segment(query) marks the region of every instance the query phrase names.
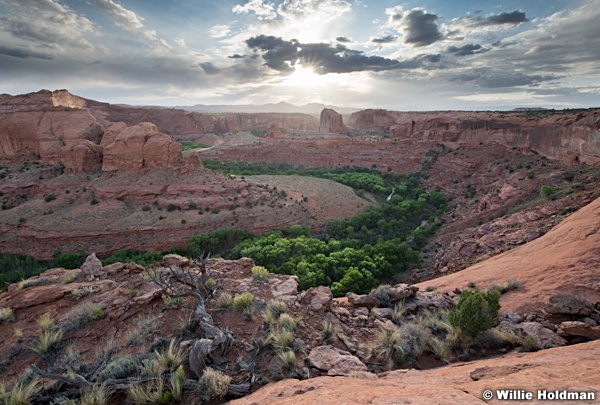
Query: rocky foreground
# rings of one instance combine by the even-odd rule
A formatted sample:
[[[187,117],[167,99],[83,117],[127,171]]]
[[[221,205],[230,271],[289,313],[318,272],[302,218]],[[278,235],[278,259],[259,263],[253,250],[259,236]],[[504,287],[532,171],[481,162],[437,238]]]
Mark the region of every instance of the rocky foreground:
[[[327,287],[317,287],[298,293],[296,277],[258,273],[251,259],[235,261],[212,259],[200,263],[175,255],[165,256],[161,265],[146,269],[132,263],[103,266],[92,254],[80,270],[55,269],[12,286],[0,294],[0,308],[11,311],[0,325],[0,350],[8,354],[1,365],[2,378],[12,380],[33,364],[45,381],[39,399],[77,393],[51,386],[56,377],[72,369],[80,378],[65,383],[79,389],[100,380],[116,386],[121,399],[127,395],[123,387],[136,381],[124,379],[142,373],[141,363],[151,361],[173,338],[179,344],[186,377],[184,403],[202,398],[194,386],[208,365],[231,375],[233,383],[225,398],[255,393],[242,399],[240,403],[400,403],[479,403],[484,389],[520,388],[534,392],[539,389],[587,391],[599,386],[598,343],[589,340],[600,339],[600,306],[598,288],[600,262],[597,226],[600,221],[600,199],[574,214],[540,239],[446,278],[429,281],[433,288],[400,284],[389,287],[388,303],[381,296],[349,294],[336,300]],[[383,333],[398,333],[402,336],[422,336],[425,342],[434,339],[435,321],[425,321],[429,315],[453,308],[462,290],[493,286],[502,291],[502,319],[496,336],[513,336],[507,340],[489,337],[466,352],[452,351],[443,355],[429,343],[406,343],[405,361],[393,367],[385,358],[369,355],[369,345],[377,344]],[[44,315],[61,331],[59,341],[49,347],[41,347]],[[172,284],[179,274],[203,277],[205,290],[190,284]],[[204,302],[201,311],[194,294],[175,304],[171,299],[184,290],[200,292]],[[252,300],[241,307],[225,301],[249,292]],[[114,361],[126,357],[130,363],[127,372],[115,368]],[[207,357],[200,348],[210,342],[216,352]],[[274,301],[287,315],[270,316]],[[283,341],[284,323],[290,327],[291,339]],[[203,327],[189,320],[204,313],[198,320],[214,326]],[[283,378],[287,380],[260,388],[262,384]],[[403,309],[403,315],[395,314],[398,302]],[[522,351],[542,350],[531,355]],[[402,370],[386,371],[400,366]]]

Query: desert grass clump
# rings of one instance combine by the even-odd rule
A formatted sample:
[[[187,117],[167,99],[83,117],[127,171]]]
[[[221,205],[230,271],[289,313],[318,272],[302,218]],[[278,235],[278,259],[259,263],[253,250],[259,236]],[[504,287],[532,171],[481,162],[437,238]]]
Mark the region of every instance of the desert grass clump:
[[[67,284],[71,283],[76,280],[77,276],[77,274],[73,271],[68,271],[61,279],[61,280],[63,284]]]
[[[268,311],[272,313],[275,317],[279,317],[282,314],[287,312],[288,308],[287,309],[287,304],[282,300],[278,298],[276,298],[269,301],[266,306],[266,311]]]
[[[179,367],[185,360],[185,354],[184,350],[180,347],[176,347],[176,342],[173,338],[166,347],[159,351],[155,351],[156,359],[160,367],[163,372],[172,372],[176,371]]]
[[[405,323],[399,328],[400,342],[404,354],[407,359],[415,360],[420,355],[430,346],[430,341],[433,337],[432,333],[427,327],[414,323]]]
[[[179,308],[184,305],[184,301],[183,297],[174,297],[164,294],[163,293],[162,298],[164,303],[167,309],[174,309]]]
[[[40,277],[38,278],[33,278],[25,280],[22,281],[18,283],[17,288],[19,290],[41,285],[45,284],[48,280],[44,277]]]
[[[283,367],[284,368],[289,370],[295,366],[296,364],[296,355],[293,351],[288,349],[283,351],[279,353],[277,357],[281,363]]]
[[[40,391],[40,379],[35,378],[27,382],[17,382],[10,390],[6,382],[0,382],[0,403],[10,405],[27,405],[31,403],[30,399]]]
[[[128,397],[133,404],[140,405],[157,405],[169,402],[162,402],[168,398],[164,398],[164,381],[162,377],[158,377],[157,379],[144,383],[134,383],[129,385],[126,391]]]
[[[337,326],[333,321],[326,317],[322,322],[321,339],[326,343],[331,343],[337,338],[338,330]]]
[[[109,379],[120,379],[129,377],[140,369],[140,362],[132,356],[125,356],[123,357],[119,357],[111,362],[100,372],[99,377],[100,381],[105,381]]]
[[[112,395],[114,394],[114,390],[110,387],[104,383],[102,384],[95,384],[91,386],[83,388],[81,392],[80,400],[79,405],[106,405],[110,403]]]
[[[15,318],[14,315],[14,311],[11,307],[7,307],[5,308],[0,308],[0,324],[5,323],[14,322]]]
[[[538,351],[542,348],[539,341],[533,336],[527,336],[522,340],[521,345],[525,351],[533,352]]]
[[[384,284],[386,285],[381,285],[374,289],[369,292],[369,296],[371,296],[378,299],[380,303],[380,306],[387,307],[392,307],[392,301],[393,297],[392,288],[390,285]]]
[[[15,328],[14,331],[14,336],[17,340],[18,342],[22,342],[23,338],[23,333],[22,329],[18,328]]]
[[[384,366],[389,369],[393,368],[395,366],[399,366],[404,360],[404,352],[402,347],[400,344],[400,333],[396,330],[392,331],[383,328],[378,332],[376,340],[371,349],[370,355],[383,362]]]
[[[66,333],[77,329],[90,323],[101,319],[104,315],[104,311],[97,303],[91,302],[87,302],[74,308],[67,314],[63,325],[63,329]]]
[[[260,282],[264,282],[267,278],[269,274],[269,272],[265,267],[261,266],[253,266],[251,270],[252,276],[255,281]]]
[[[174,401],[181,401],[183,395],[183,391],[185,378],[185,374],[183,366],[179,366],[176,371],[171,374],[169,381],[171,389],[171,393]]]
[[[81,299],[81,298],[86,296],[97,291],[93,286],[83,286],[85,287],[75,289],[71,291],[72,296],[77,300]]]
[[[49,355],[54,353],[59,345],[61,341],[63,335],[61,329],[52,328],[51,329],[43,330],[40,334],[37,342],[35,342],[31,348],[36,352],[42,355]]]
[[[142,342],[149,335],[157,329],[158,325],[158,318],[153,315],[139,317],[136,324],[127,334],[127,346],[133,346],[138,344]]]
[[[501,330],[497,328],[492,328],[477,335],[475,339],[474,344],[485,349],[496,349],[508,345],[514,347],[516,344],[518,339],[514,332]]]
[[[41,315],[36,319],[36,322],[41,330],[42,332],[51,329],[55,329],[56,325],[54,321],[49,313],[45,313]]]
[[[292,332],[296,331],[299,322],[290,315],[286,313],[284,313],[279,316],[279,327],[284,330],[287,330]]]
[[[404,301],[403,300],[398,302],[397,302],[394,307],[392,314],[392,320],[394,324],[399,325],[405,320],[406,313],[406,309]]]
[[[216,303],[219,308],[230,308],[233,306],[234,300],[233,296],[230,293],[226,292],[222,292],[224,293],[220,294],[216,301]]]
[[[233,300],[233,307],[237,310],[248,312],[250,312],[253,306],[254,301],[254,297],[250,292],[245,292],[241,294],[236,296]]]
[[[231,377],[218,370],[215,370],[209,367],[205,369],[204,374],[200,377],[199,382],[201,389],[207,402],[210,401],[223,398],[228,392],[231,381]]]
[[[280,352],[284,351],[288,349],[292,349],[294,344],[295,336],[293,332],[288,330],[277,330],[272,332],[270,336],[272,344],[276,350]]]
[[[449,344],[445,341],[435,336],[428,340],[428,348],[434,356],[445,363],[450,363],[450,356],[451,350]]]
[[[264,327],[265,325],[266,330],[273,330],[276,328],[278,319],[277,315],[276,315],[272,312],[266,309],[262,312],[262,316]]]

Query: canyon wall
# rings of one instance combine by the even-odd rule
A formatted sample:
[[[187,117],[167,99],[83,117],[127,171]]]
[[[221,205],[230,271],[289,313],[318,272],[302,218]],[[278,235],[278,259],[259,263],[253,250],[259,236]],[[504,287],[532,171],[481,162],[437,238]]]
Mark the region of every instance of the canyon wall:
[[[268,131],[274,127],[292,131],[310,131],[319,129],[319,120],[307,114],[264,113],[250,114],[204,114],[174,109],[151,107],[135,107],[117,106],[85,99],[74,95],[65,90],[50,91],[44,90],[38,92],[14,96],[0,94],[0,159],[39,160],[48,164],[59,163],[64,165],[67,173],[92,172],[99,170],[139,170],[147,168],[168,167],[174,168],[183,166],[180,144],[171,139],[170,135],[213,133],[218,134],[247,131]]]
[[[390,136],[394,138],[441,142],[453,147],[461,145],[499,144],[509,148],[526,148],[534,150],[542,155],[567,162],[580,162],[596,166],[600,165],[600,110],[590,110],[577,113],[559,113],[542,111],[532,115],[525,112],[429,112],[423,113],[413,112],[401,113],[382,110],[366,110],[352,114],[348,123],[355,128],[389,131]]]
[[[219,134],[248,131],[268,131],[270,126],[275,125],[280,128],[295,131],[319,131],[319,120],[309,114],[291,113],[237,113],[207,114],[176,109],[162,108],[144,108],[100,105],[91,109],[93,113],[112,122],[124,122],[129,125],[135,125],[145,121],[155,123],[159,131],[172,135],[210,133]]]

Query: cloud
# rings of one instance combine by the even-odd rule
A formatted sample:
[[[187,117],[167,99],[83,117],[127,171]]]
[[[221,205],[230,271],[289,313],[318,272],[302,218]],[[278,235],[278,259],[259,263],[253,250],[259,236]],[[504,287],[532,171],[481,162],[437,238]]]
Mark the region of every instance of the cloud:
[[[183,48],[184,47],[186,46],[186,42],[184,37],[178,37],[174,39],[174,41],[178,46]]]
[[[219,38],[227,36],[230,32],[230,25],[220,24],[219,25],[215,25],[210,28],[208,32],[211,37],[215,38]]]
[[[30,58],[34,58],[50,60],[53,59],[51,56],[41,53],[24,49],[7,47],[3,46],[0,46],[0,54],[2,54],[18,58],[26,59]]]
[[[95,28],[92,22],[86,18],[79,15],[67,7],[53,0],[22,0],[12,2],[2,1],[6,9],[6,14],[0,18],[0,33],[4,33],[15,46],[19,40],[18,46],[24,53],[31,52],[21,49],[31,46],[54,50],[56,52],[64,52],[66,48],[71,47],[81,50],[92,49],[92,44],[85,38],[85,34],[94,33]]]
[[[405,61],[400,61],[379,56],[369,56],[360,51],[350,49],[340,44],[334,45],[322,43],[301,43],[295,40],[287,41],[279,37],[260,35],[246,40],[247,46],[256,51],[261,51],[266,66],[277,71],[284,73],[292,72],[296,63],[311,67],[315,73],[321,74],[336,73],[344,73],[370,71],[375,72],[402,69],[413,69],[424,67],[430,63],[437,63],[440,59],[440,55],[421,55]]]
[[[473,82],[478,86],[484,88],[507,88],[523,86],[535,86],[540,84],[540,83],[559,79],[561,77],[554,75],[531,75],[520,73],[506,72],[502,72],[487,70],[482,71],[475,71],[451,77],[450,81]]]
[[[254,13],[259,20],[270,20],[275,19],[277,15],[275,11],[272,3],[268,3],[262,0],[251,0],[243,6],[237,5],[233,7],[232,11],[237,14],[243,14]]]
[[[380,44],[384,44],[391,43],[396,41],[397,37],[392,35],[387,35],[387,36],[380,38],[372,38],[371,41],[373,43]]]
[[[94,4],[107,13],[112,19],[116,26],[129,31],[136,31],[142,29],[144,26],[142,22],[144,19],[131,10],[127,9],[111,0],[93,0]]]
[[[342,0],[285,0],[278,6],[277,13],[285,18],[300,20],[310,16],[317,16],[324,23],[339,17],[340,15],[352,11],[352,6],[348,1]]]
[[[483,53],[488,50],[484,48],[479,44],[468,44],[461,47],[451,46],[447,48],[447,53],[451,53],[455,56],[466,56]]]
[[[512,12],[506,12],[494,15],[489,16],[480,20],[479,23],[481,25],[501,25],[505,24],[516,25],[530,20],[526,18],[526,13],[519,11],[514,11]]]
[[[352,43],[353,41],[347,37],[343,36],[339,36],[341,37],[336,37],[335,41],[342,43]]]
[[[136,33],[141,37],[153,43],[156,48],[166,50],[171,50],[172,46],[168,44],[165,40],[159,37],[155,30],[146,29],[142,22],[144,19],[133,11],[126,8],[121,5],[116,3],[112,0],[93,0],[94,4],[109,15],[116,26],[127,31]]]
[[[421,8],[415,8],[411,10],[405,11],[402,6],[385,9],[390,16],[388,24],[396,29],[403,34],[404,39],[404,43],[418,47],[430,45],[444,38],[438,26],[438,22],[439,16],[427,12]]]
[[[199,66],[203,69],[206,74],[211,75],[217,74],[219,71],[219,70],[213,63],[209,62],[203,62],[205,63],[200,63]]]

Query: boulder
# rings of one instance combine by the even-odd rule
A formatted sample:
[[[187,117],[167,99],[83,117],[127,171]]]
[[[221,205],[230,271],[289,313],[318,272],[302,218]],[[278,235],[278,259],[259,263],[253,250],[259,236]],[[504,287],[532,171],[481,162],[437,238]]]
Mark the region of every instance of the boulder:
[[[297,276],[284,276],[278,275],[269,279],[269,285],[272,292],[273,297],[291,296],[297,294],[298,280]]]
[[[567,315],[588,316],[592,314],[593,310],[592,304],[585,298],[577,295],[561,293],[558,293],[551,296],[548,303],[544,304],[544,310],[548,313],[554,315]]]
[[[559,336],[572,336],[583,337],[591,339],[600,339],[600,326],[592,326],[588,323],[576,321],[566,321],[568,322],[563,322],[559,325],[558,332]]]
[[[390,319],[392,318],[393,310],[392,308],[375,308],[371,309],[371,315],[379,319]]]
[[[415,286],[406,284],[395,284],[391,289],[392,296],[391,301],[393,302],[403,300],[407,298],[414,297],[419,290],[419,288]]]
[[[434,309],[447,309],[452,308],[456,305],[452,298],[447,293],[427,292],[416,292],[415,296],[405,300],[404,303],[406,309],[413,312],[421,308],[433,310]]]
[[[546,349],[554,347],[563,346],[566,344],[566,340],[551,330],[536,322],[523,322],[514,326],[513,330],[523,337],[532,337],[536,339],[542,349]]]
[[[310,288],[302,293],[300,297],[300,303],[303,305],[309,305],[311,310],[316,311],[326,311],[330,309],[332,303],[333,297],[331,290],[327,287],[323,286],[319,286]]]
[[[189,265],[191,260],[187,258],[180,255],[174,254],[168,254],[163,257],[163,262],[162,260],[163,265],[168,266],[174,266],[185,267]]]
[[[361,295],[350,292],[346,294],[349,302],[355,306],[362,307],[366,307],[370,309],[379,306],[380,303],[378,299],[372,296],[366,295]]]
[[[102,264],[98,258],[97,258],[95,253],[91,253],[93,254],[88,255],[85,261],[81,267],[82,274],[88,278],[92,278],[100,276],[103,274],[103,268]]]
[[[309,360],[313,366],[323,371],[326,371],[329,376],[347,376],[354,372],[368,372],[367,368],[357,357],[346,351],[328,345],[326,346],[318,346],[311,350],[308,357]]]

